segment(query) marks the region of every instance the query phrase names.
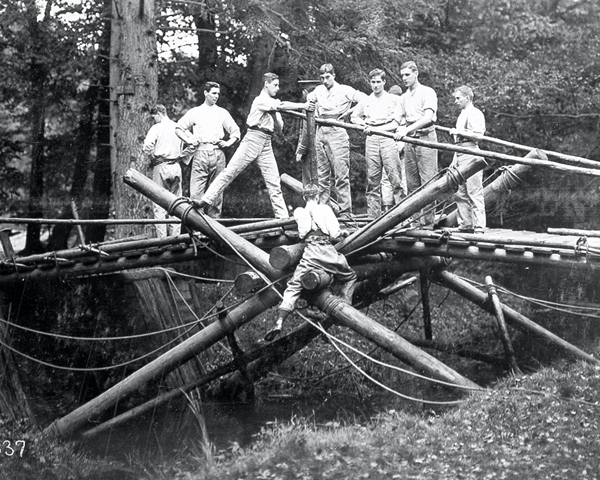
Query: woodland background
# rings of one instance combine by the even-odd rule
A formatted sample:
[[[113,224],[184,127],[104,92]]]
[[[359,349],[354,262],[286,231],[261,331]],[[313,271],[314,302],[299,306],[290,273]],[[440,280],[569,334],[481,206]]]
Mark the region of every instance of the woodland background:
[[[220,105],[228,109],[242,128],[251,101],[260,89],[260,75],[271,70],[281,75],[281,99],[300,100],[302,89],[297,80],[318,78],[318,67],[326,61],[335,65],[338,80],[369,93],[367,73],[375,67],[383,68],[388,73],[388,86],[400,83],[399,66],[410,59],[419,64],[421,82],[436,89],[439,99],[438,124],[452,127],[457,115],[452,98],[453,88],[466,83],[475,90],[475,102],[486,114],[489,135],[519,143],[600,160],[599,29],[600,2],[593,0],[268,0],[142,0],[133,3],[122,0],[0,0],[0,192],[1,216],[61,218],[71,217],[70,200],[76,200],[81,218],[151,217],[150,204],[142,199],[132,203],[119,175],[131,166],[149,173],[140,153],[143,137],[153,122],[147,111],[157,101],[166,105],[175,121],[190,108],[203,102],[202,85],[208,79],[222,84]],[[597,228],[598,181],[592,178],[534,170],[527,179],[528,188],[516,191],[490,215],[490,225],[537,230],[551,226]],[[258,170],[253,167],[227,191],[225,215],[239,217],[272,215]],[[288,116],[284,133],[275,139],[275,152],[281,172],[300,175],[293,155],[301,122]],[[69,241],[70,226],[54,226],[47,242],[42,242],[40,225],[28,226],[26,252],[64,248]],[[361,134],[352,134],[352,178],[356,212],[364,207],[364,144]],[[93,225],[85,230],[89,242],[136,233]],[[115,47],[115,31],[132,22],[137,30],[129,37],[121,32],[121,48],[139,49],[129,53],[143,62],[139,68]],[[127,102],[114,89],[128,89],[132,76],[137,82],[134,102]],[[129,108],[126,148],[118,145],[125,110]],[[258,202],[247,203],[247,192],[258,192]],[[109,81],[116,64],[122,77]],[[446,167],[452,159],[441,153],[440,164]]]

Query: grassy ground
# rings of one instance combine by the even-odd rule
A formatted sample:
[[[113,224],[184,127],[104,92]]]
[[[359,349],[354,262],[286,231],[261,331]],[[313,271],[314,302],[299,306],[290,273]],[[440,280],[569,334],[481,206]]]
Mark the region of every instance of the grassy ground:
[[[433,479],[600,479],[600,459],[597,455],[600,441],[600,367],[577,363],[541,370],[533,375],[506,379],[492,389],[473,394],[458,407],[442,415],[424,413],[419,415],[391,411],[381,414],[364,424],[343,426],[334,424],[322,426],[306,423],[282,424],[263,430],[260,438],[251,448],[212,456],[208,465],[205,458],[198,457],[198,466],[189,463],[169,467],[169,471],[155,471],[157,478],[211,480],[242,479]]]

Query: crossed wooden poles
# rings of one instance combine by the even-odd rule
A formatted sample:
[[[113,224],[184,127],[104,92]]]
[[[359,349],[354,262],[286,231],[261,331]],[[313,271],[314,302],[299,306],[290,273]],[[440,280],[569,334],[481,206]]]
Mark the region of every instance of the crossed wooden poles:
[[[283,270],[275,268],[270,262],[267,253],[214,220],[195,210],[189,201],[179,199],[135,170],[129,170],[123,178],[126,183],[179,218],[191,227],[212,239],[233,249],[257,272],[274,285],[252,296],[218,320],[151,362],[87,403],[49,426],[45,432],[68,437],[83,430],[88,422],[136,391],[144,384],[171,371],[225,337],[266,310],[278,304],[280,300],[279,292],[284,288],[284,278],[295,266],[295,259]],[[465,390],[479,388],[474,383],[353,307],[344,303],[328,291],[324,290],[317,293],[312,299],[313,304],[329,315],[329,321],[350,328],[417,370],[437,379]],[[458,168],[455,173],[447,173],[378,218],[349,236],[335,247],[346,255],[359,251],[441,196],[450,193],[456,181],[455,176],[465,179],[487,166],[483,160],[475,159]],[[443,269],[441,259],[424,257],[395,262],[394,280],[400,273],[435,267],[434,278],[497,316],[499,308],[507,322],[533,333],[539,338],[558,346],[578,358],[598,364],[598,360],[556,336],[508,307],[489,301],[487,295]],[[279,361],[310,342],[318,332],[311,326],[305,325],[280,340],[249,354],[246,359],[258,375],[271,365],[266,358],[279,348],[283,350],[275,361]],[[191,388],[236,369],[230,364],[183,388]],[[163,396],[138,407],[123,417],[128,418],[165,400]],[[376,277],[391,266],[383,262],[382,268],[371,268],[371,273],[362,275],[366,279]],[[528,155],[529,159],[544,158],[544,154],[534,151]],[[107,426],[85,431],[84,436],[91,436]],[[108,425],[119,423],[115,417]],[[165,396],[171,398],[177,393],[171,392]]]

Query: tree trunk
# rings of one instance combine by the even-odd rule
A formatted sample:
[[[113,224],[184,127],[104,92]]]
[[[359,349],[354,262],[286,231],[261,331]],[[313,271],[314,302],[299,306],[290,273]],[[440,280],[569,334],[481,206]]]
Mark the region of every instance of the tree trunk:
[[[29,66],[29,77],[31,92],[31,106],[30,110],[31,128],[31,140],[32,144],[29,201],[29,218],[39,218],[43,217],[42,203],[44,191],[44,170],[45,156],[44,152],[45,140],[46,104],[46,87],[48,76],[48,70],[44,60],[44,52],[46,45],[46,40],[41,23],[46,22],[46,14],[40,23],[38,19],[39,11],[37,5],[33,4],[27,9],[29,32],[34,53],[31,57],[31,62]],[[29,224],[27,230],[25,252],[30,253],[41,252],[43,248],[40,239],[41,225]]]
[[[155,9],[153,0],[115,0],[113,4],[111,38],[111,143],[113,147],[111,153],[111,168],[113,180],[113,210],[117,218],[152,217],[152,204],[140,194],[125,186],[121,180],[124,173],[132,167],[148,176],[150,170],[149,165],[145,163],[141,150],[145,136],[149,127],[149,110],[157,101],[157,55],[155,29]],[[143,234],[145,227],[137,225],[121,225],[116,227],[115,234],[119,238]]]
[[[111,112],[110,103],[110,63],[108,59],[111,52],[110,46],[112,26],[110,20],[106,20],[103,33],[101,38],[97,60],[100,73],[100,87],[98,91],[98,107],[96,149],[96,158],[93,166],[92,199],[88,218],[95,219],[105,219],[109,217],[111,190],[111,145],[110,116]],[[91,243],[104,241],[107,225],[90,225],[86,230],[86,238]],[[104,0],[106,17],[110,18],[111,0]]]
[[[87,180],[91,153],[92,141],[94,134],[95,127],[94,122],[94,116],[98,100],[98,88],[92,85],[86,92],[79,123],[75,146],[76,151],[74,168],[70,194],[71,199],[79,206],[81,206]],[[67,241],[73,225],[65,224],[59,224],[54,227],[49,242],[50,250],[54,251],[67,248]],[[61,218],[72,218],[72,209],[67,206],[64,210]]]

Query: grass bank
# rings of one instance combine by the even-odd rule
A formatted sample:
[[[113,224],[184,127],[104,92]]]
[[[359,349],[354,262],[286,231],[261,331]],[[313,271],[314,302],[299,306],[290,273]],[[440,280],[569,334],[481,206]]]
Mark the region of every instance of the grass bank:
[[[153,477],[163,479],[224,480],[253,479],[466,479],[518,478],[523,479],[600,479],[600,401],[600,368],[580,362],[543,369],[532,375],[505,379],[493,388],[472,394],[456,408],[442,415],[425,412],[419,415],[391,411],[381,414],[362,425],[318,425],[305,422],[294,422],[265,428],[250,449],[236,449],[212,455],[208,464],[206,458],[196,457],[197,466],[189,461],[154,470]]]

